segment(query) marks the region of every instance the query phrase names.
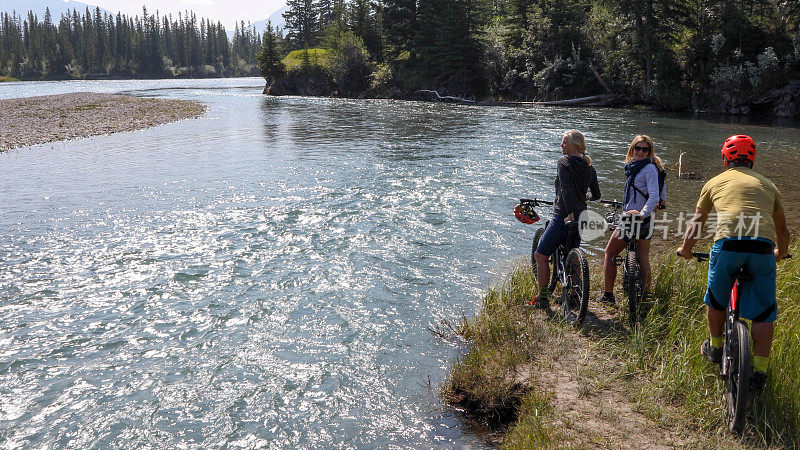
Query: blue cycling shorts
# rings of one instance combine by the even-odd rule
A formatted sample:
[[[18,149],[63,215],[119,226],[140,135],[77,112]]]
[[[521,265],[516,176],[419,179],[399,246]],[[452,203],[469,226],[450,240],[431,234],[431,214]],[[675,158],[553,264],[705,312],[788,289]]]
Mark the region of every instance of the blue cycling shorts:
[[[737,252],[724,249],[734,247],[725,243],[737,239],[723,238],[715,242],[710,253],[708,277],[708,287],[704,300],[705,304],[714,309],[723,310],[727,308],[734,281],[731,277],[739,268],[745,266],[749,274],[753,277],[753,281],[746,281],[742,283],[740,306],[740,316],[758,322],[775,322],[777,315],[776,290],[776,261],[773,253],[754,253],[742,250],[747,248],[739,248]],[[747,240],[760,241],[775,246],[771,241],[761,238]]]
[[[540,240],[536,251],[541,254],[549,257],[553,254],[560,243],[569,237],[569,230],[562,217],[558,215],[554,214],[552,219],[549,222],[545,231]],[[576,232],[572,238],[568,248],[577,248],[580,244],[580,235]]]

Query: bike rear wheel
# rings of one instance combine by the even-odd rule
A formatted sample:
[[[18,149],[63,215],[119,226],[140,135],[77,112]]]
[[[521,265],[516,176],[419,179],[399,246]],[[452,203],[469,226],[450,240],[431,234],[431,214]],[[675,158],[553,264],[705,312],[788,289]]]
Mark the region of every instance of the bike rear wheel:
[[[638,260],[638,255],[633,251],[628,251],[624,262],[623,273],[623,289],[626,295],[628,302],[628,317],[631,328],[634,328],[638,322],[642,320],[642,315],[641,301],[643,297],[644,291],[640,268]]]
[[[531,259],[533,279],[534,285],[537,285],[538,275],[537,264],[535,258],[535,254],[542,236],[545,232],[546,226],[538,228],[534,235],[532,246],[531,255]],[[551,277],[549,287],[549,291],[552,293],[556,286],[557,278],[556,273],[551,266]],[[551,264],[550,262],[547,264]]]
[[[728,342],[726,346],[725,356],[728,360],[727,391],[726,395],[727,411],[727,418],[729,430],[734,433],[741,433],[744,428],[750,396],[750,382],[752,370],[751,361],[751,340],[749,331],[746,325],[740,321],[736,321],[733,325],[728,336]]]
[[[589,300],[589,273],[588,262],[584,252],[580,248],[576,248],[569,251],[565,260],[565,271],[564,278],[565,282],[562,292],[562,306],[566,321],[572,325],[576,326],[580,326],[584,320],[587,312]]]

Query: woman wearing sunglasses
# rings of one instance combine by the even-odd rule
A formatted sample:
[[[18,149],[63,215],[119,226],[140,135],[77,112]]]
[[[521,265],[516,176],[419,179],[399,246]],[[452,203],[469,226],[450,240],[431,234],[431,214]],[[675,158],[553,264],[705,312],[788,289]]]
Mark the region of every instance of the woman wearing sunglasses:
[[[631,216],[633,220],[626,223],[634,224],[630,229],[633,236],[638,239],[638,253],[641,271],[644,279],[644,290],[647,296],[650,287],[651,275],[651,269],[649,260],[650,240],[652,235],[651,218],[652,212],[656,210],[660,200],[665,199],[665,194],[659,186],[659,171],[663,171],[663,164],[660,158],[655,155],[653,139],[646,135],[638,135],[632,141],[627,152],[625,170],[626,180],[624,195],[624,214]],[[599,300],[610,303],[615,303],[613,289],[617,273],[617,267],[613,260],[626,246],[626,242],[619,234],[621,230],[617,228],[612,235],[605,249],[604,268],[604,292]]]

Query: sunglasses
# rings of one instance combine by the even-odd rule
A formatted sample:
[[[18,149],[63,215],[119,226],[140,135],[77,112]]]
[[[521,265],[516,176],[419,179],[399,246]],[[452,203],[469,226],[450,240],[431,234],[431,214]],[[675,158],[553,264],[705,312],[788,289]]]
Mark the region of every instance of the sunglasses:
[[[648,152],[650,151],[650,147],[648,146],[637,146],[639,145],[633,147],[635,151]]]

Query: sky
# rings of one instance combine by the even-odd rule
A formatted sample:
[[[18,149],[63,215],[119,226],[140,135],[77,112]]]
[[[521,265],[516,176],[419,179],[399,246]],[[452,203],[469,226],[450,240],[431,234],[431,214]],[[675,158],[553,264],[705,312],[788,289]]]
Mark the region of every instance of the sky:
[[[174,17],[179,12],[192,9],[198,17],[203,17],[222,22],[225,27],[233,29],[234,23],[241,20],[254,22],[266,19],[272,14],[285,5],[285,0],[77,0],[87,4],[92,4],[116,13],[120,12],[130,15],[141,15],[142,6],[146,6],[149,13],[154,13],[157,9],[162,15],[172,13]]]

